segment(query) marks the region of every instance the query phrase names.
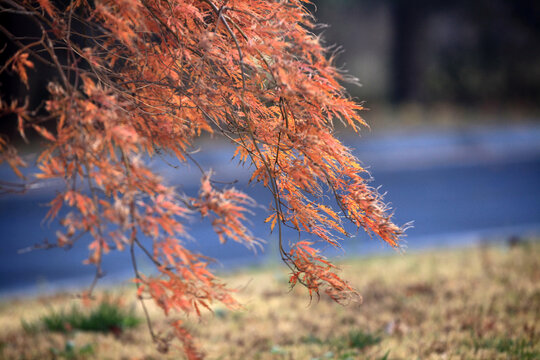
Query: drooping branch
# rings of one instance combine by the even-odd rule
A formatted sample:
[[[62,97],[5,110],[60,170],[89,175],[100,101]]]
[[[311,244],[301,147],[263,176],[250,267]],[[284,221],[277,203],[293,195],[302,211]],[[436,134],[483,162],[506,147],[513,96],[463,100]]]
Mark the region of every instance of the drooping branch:
[[[47,87],[50,97],[33,110],[22,100],[1,99],[0,115],[14,116],[22,139],[27,128],[35,129],[48,143],[38,160],[39,179],[60,179],[66,186],[51,202],[50,218],[56,218],[64,205],[68,211],[60,220],[66,231],[58,233],[57,246],[68,247],[83,239],[82,234],[91,234],[89,262],[97,267],[91,291],[103,273],[100,260],[109,251],[129,248],[137,290],[152,337],[164,351],[169,342],[154,332],[143,298],[149,297],[165,312],[198,313],[218,301],[230,307],[237,306],[229,291],[208,269],[209,259],[186,249],[182,240],[189,236],[184,225],[186,218],[198,215],[209,218],[220,242],[232,240],[256,249],[259,242],[244,224],[254,201],[229,185],[216,187],[209,170],[203,168],[189,152],[199,137],[222,135],[237,146],[235,157],[253,168],[251,181],[262,183],[272,194],[272,213],[267,219],[272,231],[277,224],[279,254],[291,271],[290,284],[304,284],[311,297],[323,292],[339,302],[359,298],[354,288],[338,276],[338,269],[321,254],[317,245],[322,243],[339,248],[348,234],[344,227],[347,220],[398,248],[404,230],[391,222],[391,212],[365,178],[367,173],[356,158],[334,135],[333,122],[338,120],[357,131],[365,124],[357,112],[363,108],[348,97],[340,83],[344,78],[331,62],[319,36],[313,34],[314,22],[303,1],[121,0],[72,1],[64,6],[48,0],[0,0],[0,11],[23,17],[37,26],[38,33],[27,38],[0,24],[0,29],[15,50],[5,63],[0,65],[0,73],[11,73],[30,87],[29,74],[38,61],[56,73]],[[201,187],[198,194],[179,194],[146,166],[142,158],[174,153],[181,167],[192,161],[201,171]],[[22,179],[24,163],[8,140],[0,136],[0,162],[5,161]],[[173,328],[192,360],[200,356],[183,324],[176,322]],[[158,270],[157,276],[145,276],[136,264],[135,250],[139,248]],[[0,191],[24,191],[29,186],[24,183],[0,183]],[[327,191],[335,198],[337,211],[322,203]],[[285,238],[284,228],[296,229],[298,239]]]

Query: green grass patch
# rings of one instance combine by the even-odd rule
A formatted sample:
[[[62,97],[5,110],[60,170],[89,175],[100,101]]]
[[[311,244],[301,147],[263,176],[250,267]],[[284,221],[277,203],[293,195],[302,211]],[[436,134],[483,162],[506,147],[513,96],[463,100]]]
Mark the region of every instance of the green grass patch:
[[[66,360],[84,359],[93,357],[95,354],[94,346],[92,344],[88,344],[81,347],[77,347],[72,341],[67,341],[63,349],[51,348],[49,349],[51,354],[54,359],[68,359]]]
[[[318,337],[313,334],[308,334],[310,335],[305,336],[300,339],[301,342],[305,344],[319,344],[319,345],[324,343],[325,342]]]
[[[361,331],[350,331],[347,338],[347,344],[349,348],[354,348],[360,350],[379,343],[382,341],[382,337],[378,335]]]
[[[363,331],[361,330],[352,330],[346,335],[325,340],[323,340],[313,334],[303,337],[300,341],[305,344],[329,345],[335,352],[331,351],[321,357],[325,359],[327,354],[331,354],[330,357],[342,360],[352,360],[358,358],[358,353],[363,351],[368,347],[379,344],[383,340],[381,335]],[[387,355],[380,359],[386,359]],[[321,358],[313,358],[317,360]]]
[[[367,348],[371,346],[375,345],[381,342],[382,338],[380,335],[367,332],[360,330],[351,330],[348,334],[343,336],[337,337],[332,339],[327,342],[329,344],[339,352],[349,350],[353,350],[362,351]]]
[[[474,341],[475,352],[481,349],[495,349],[497,352],[502,353],[524,360],[540,359],[540,352],[534,349],[534,344],[532,340],[520,339],[498,338],[500,339],[483,339]]]
[[[84,311],[75,305],[68,311],[53,311],[42,317],[37,323],[29,323],[23,320],[21,321],[23,329],[28,333],[35,333],[43,328],[50,331],[57,332],[69,332],[75,330],[94,332],[114,332],[112,333],[120,332],[126,329],[135,327],[141,323],[141,319],[135,315],[133,309],[125,309],[116,301],[105,299],[95,308],[90,311]]]

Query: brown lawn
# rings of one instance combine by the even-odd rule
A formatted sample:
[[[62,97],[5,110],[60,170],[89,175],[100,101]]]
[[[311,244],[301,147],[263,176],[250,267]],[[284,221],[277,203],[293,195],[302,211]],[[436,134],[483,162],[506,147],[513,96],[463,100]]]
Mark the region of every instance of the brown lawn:
[[[486,247],[346,260],[342,265],[344,274],[363,295],[363,303],[341,306],[323,297],[310,301],[305,289],[299,287],[289,292],[285,266],[242,271],[224,276],[226,281],[238,291],[237,296],[244,305],[241,311],[230,311],[216,305],[213,313],[206,314],[199,320],[193,317],[186,321],[209,359],[488,359],[540,359],[540,245],[537,241],[510,247]],[[173,342],[168,354],[163,355],[156,351],[144,323],[135,328],[106,334],[78,331],[55,333],[44,330],[39,319],[55,310],[68,310],[80,301],[72,294],[57,295],[4,301],[0,303],[0,359],[182,359],[180,344]],[[133,307],[142,318],[141,306],[132,300],[133,290],[126,285],[123,289],[107,290],[109,296],[120,297],[127,308]],[[151,308],[155,328],[165,334],[168,330],[167,321],[156,308]]]

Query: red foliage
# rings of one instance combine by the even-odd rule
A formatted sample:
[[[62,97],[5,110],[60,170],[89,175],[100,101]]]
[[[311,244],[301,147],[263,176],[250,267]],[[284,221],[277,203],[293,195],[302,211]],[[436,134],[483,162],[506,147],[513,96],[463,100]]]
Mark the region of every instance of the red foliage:
[[[192,213],[208,216],[221,242],[231,239],[253,247],[258,243],[243,223],[253,201],[234,188],[219,190],[213,187],[208,173],[203,173],[199,197],[180,196],[141,161],[141,154],[172,153],[184,164],[192,160],[187,150],[202,133],[224,136],[237,146],[236,157],[253,165],[252,180],[260,182],[273,194],[272,214],[268,218],[272,231],[277,224],[281,256],[291,270],[291,284],[304,283],[312,296],[322,289],[336,301],[358,296],[354,289],[337,275],[335,267],[319,254],[312,241],[290,239],[287,245],[282,237],[282,226],[290,226],[305,235],[339,248],[341,237],[347,235],[341,220],[346,219],[397,248],[403,230],[392,223],[381,197],[364,181],[365,170],[347,148],[333,136],[333,122],[337,120],[357,131],[365,124],[357,112],[363,108],[348,97],[339,81],[345,78],[329,61],[319,38],[313,33],[314,21],[303,1],[221,0],[75,0],[63,9],[53,0],[0,0],[0,6],[27,17],[43,29],[36,41],[22,42],[4,28],[4,33],[19,49],[0,70],[16,72],[25,85],[36,60],[49,67],[60,81],[48,84],[50,99],[45,103],[46,115],[2,98],[0,114],[16,114],[20,135],[25,138],[25,128],[32,127],[49,142],[39,158],[40,179],[56,178],[65,181],[65,190],[52,200],[48,217],[55,218],[63,205],[72,209],[61,221],[66,230],[58,235],[58,246],[69,246],[83,234],[92,234],[88,263],[94,264],[100,277],[102,256],[112,249],[130,248],[140,300],[145,292],[165,311],[196,312],[216,301],[232,306],[236,305],[227,288],[207,270],[208,259],[185,249],[181,239],[186,236],[183,220]],[[158,268],[160,276],[148,277],[139,272],[133,253],[135,247],[143,250]],[[22,177],[18,167],[25,165],[5,139],[0,138],[0,161],[5,161]],[[183,342],[186,354],[193,359],[201,357],[187,331],[176,322],[173,330]],[[327,187],[335,198],[340,212],[320,204]],[[54,134],[39,124],[52,118],[57,122]],[[141,233],[154,240],[149,249],[139,240]],[[161,350],[168,347],[149,327]]]

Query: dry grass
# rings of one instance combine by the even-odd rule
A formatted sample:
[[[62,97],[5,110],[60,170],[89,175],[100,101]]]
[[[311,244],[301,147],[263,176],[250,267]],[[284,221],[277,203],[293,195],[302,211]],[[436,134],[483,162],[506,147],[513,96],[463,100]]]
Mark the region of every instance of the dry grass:
[[[197,335],[208,359],[471,359],[540,359],[540,247],[539,243],[526,243],[510,248],[495,247],[350,260],[343,264],[345,275],[364,295],[364,303],[340,306],[323,297],[310,303],[305,290],[300,288],[288,293],[286,270],[280,268],[244,271],[225,280],[238,289],[238,297],[245,305],[245,309],[234,312],[216,306],[214,314],[205,315],[200,321],[192,318],[189,327]],[[115,334],[28,332],[21,325],[21,318],[30,324],[54,309],[69,308],[76,299],[66,294],[33,299],[12,300],[0,304],[0,359],[38,359],[57,358],[80,359],[179,359],[181,351],[174,346],[168,355],[159,354],[152,344],[145,326]],[[167,331],[165,319],[153,308],[157,330]],[[127,300],[132,290],[117,290]]]

